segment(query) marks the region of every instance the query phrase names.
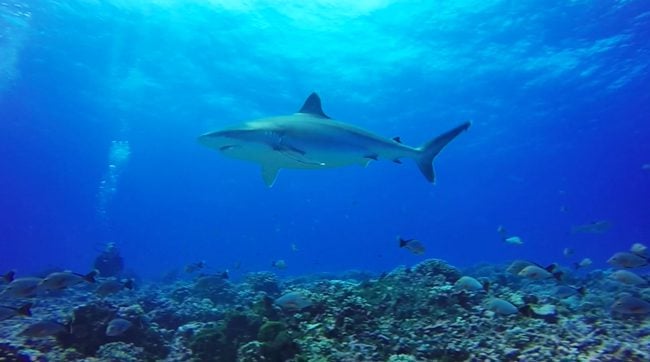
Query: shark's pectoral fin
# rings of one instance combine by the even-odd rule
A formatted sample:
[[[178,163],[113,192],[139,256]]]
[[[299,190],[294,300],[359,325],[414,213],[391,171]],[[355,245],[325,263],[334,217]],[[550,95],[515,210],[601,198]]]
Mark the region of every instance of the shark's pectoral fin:
[[[265,183],[268,187],[272,187],[277,177],[278,171],[279,173],[280,168],[277,167],[272,165],[264,165],[263,163],[262,168],[262,176]]]

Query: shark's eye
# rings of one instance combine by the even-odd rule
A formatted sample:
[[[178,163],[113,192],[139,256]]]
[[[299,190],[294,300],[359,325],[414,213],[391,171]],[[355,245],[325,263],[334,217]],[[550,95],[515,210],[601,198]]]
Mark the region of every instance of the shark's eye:
[[[218,149],[221,151],[226,151],[237,147],[237,145],[226,145],[221,147]]]

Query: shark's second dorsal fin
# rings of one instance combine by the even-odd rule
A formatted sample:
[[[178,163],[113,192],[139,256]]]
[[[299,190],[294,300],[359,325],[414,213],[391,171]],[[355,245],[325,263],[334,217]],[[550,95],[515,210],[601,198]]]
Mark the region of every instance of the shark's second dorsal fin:
[[[313,92],[305,101],[298,113],[304,113],[317,116],[327,118],[331,118],[325,114],[322,109],[321,102],[320,98],[316,92]]]

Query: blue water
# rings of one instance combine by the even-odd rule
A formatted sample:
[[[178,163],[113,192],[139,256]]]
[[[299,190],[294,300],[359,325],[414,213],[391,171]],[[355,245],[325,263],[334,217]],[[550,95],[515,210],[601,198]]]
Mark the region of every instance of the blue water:
[[[86,272],[106,242],[115,242],[124,256],[127,270],[151,279],[200,259],[215,269],[230,269],[234,277],[248,271],[268,270],[273,260],[284,259],[289,267],[279,273],[299,274],[360,269],[379,272],[427,258],[441,258],[458,267],[480,262],[499,263],[518,258],[567,264],[589,256],[599,268],[613,252],[626,249],[634,242],[650,243],[650,171],[642,166],[650,163],[650,4],[646,1],[439,1],[434,2],[358,1],[269,2],[265,1],[66,1],[38,0],[0,3],[0,270],[16,269],[21,276],[54,267]],[[469,119],[473,126],[450,144],[436,159],[437,184],[428,185],[413,163],[376,162],[368,166],[311,171],[282,170],[274,187],[266,188],[257,165],[227,158],[195,142],[198,135],[253,118],[294,113],[313,90],[319,92],[327,115],[388,137],[399,136],[407,144],[415,146]],[[571,234],[571,226],[607,219],[613,226],[603,234]],[[422,240],[427,252],[419,257],[397,247],[396,235]],[[495,229],[500,225],[525,241],[520,246],[503,243]],[[570,259],[561,254],[566,246],[576,250]]]

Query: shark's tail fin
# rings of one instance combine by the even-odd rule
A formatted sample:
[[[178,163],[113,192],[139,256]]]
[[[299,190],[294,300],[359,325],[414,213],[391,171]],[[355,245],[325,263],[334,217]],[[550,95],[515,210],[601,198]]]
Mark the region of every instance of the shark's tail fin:
[[[416,161],[420,170],[426,179],[431,183],[435,183],[435,177],[433,165],[433,161],[434,159],[446,145],[462,132],[468,129],[472,122],[466,122],[446,132],[427,142],[420,147],[418,149],[421,155]]]

